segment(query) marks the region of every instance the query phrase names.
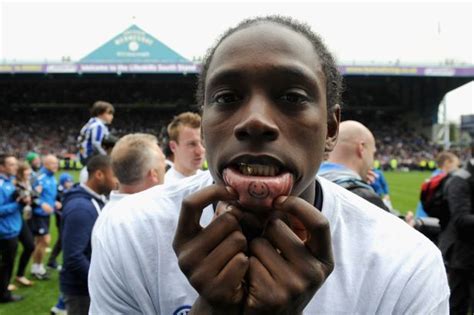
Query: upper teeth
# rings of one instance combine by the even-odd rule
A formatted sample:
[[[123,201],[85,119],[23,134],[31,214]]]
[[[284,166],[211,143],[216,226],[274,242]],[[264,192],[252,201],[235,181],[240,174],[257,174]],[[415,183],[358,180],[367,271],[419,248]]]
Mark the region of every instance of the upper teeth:
[[[278,174],[279,170],[278,166],[266,165],[254,164],[250,164],[240,163],[239,168],[240,172],[245,175],[264,176],[274,176]]]

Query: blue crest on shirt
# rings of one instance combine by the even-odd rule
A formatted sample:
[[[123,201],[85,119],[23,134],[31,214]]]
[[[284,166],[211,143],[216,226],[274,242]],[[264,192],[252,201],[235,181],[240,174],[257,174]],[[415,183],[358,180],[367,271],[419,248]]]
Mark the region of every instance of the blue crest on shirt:
[[[190,312],[191,308],[191,306],[189,305],[184,305],[182,306],[181,306],[173,312],[173,315],[186,315]]]

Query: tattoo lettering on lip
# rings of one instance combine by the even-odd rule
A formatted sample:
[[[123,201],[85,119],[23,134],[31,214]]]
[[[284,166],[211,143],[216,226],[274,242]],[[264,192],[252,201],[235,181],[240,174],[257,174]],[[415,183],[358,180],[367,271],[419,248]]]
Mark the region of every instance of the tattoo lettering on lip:
[[[269,195],[269,189],[266,183],[261,183],[254,181],[253,181],[249,184],[248,189],[248,193],[253,197],[259,199],[264,199],[268,197]]]

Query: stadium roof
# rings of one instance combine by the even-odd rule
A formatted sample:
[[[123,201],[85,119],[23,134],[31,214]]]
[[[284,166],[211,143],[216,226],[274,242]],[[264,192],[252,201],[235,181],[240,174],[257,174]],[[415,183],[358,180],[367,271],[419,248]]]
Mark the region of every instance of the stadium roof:
[[[136,25],[133,25],[80,60],[79,63],[163,63],[167,64],[172,63],[189,63],[191,62],[151,35],[144,31]]]
[[[201,67],[200,63],[191,62],[162,42],[140,28],[136,25],[132,25],[127,29],[99,47],[77,62],[29,63],[0,63],[0,74],[33,73],[53,74],[58,73],[80,74],[87,73],[105,74],[140,73],[172,73],[177,74],[198,73]],[[425,66],[358,64],[339,64],[340,73],[346,76],[397,76],[432,77],[461,77],[474,79],[474,65],[460,66]]]

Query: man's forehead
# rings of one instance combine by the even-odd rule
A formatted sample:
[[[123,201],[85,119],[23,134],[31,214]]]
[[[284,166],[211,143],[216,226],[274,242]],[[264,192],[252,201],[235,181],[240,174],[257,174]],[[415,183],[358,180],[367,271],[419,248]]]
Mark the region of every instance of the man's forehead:
[[[228,67],[232,64],[245,61],[253,60],[253,57],[258,57],[264,54],[266,59],[270,59],[273,57],[285,57],[300,61],[305,64],[310,65],[313,70],[321,70],[321,62],[310,40],[301,34],[285,26],[271,22],[260,23],[237,31],[222,41],[222,42],[217,48],[213,56],[209,67],[208,74],[223,66]],[[240,57],[243,52],[250,59],[244,60]]]
[[[192,136],[198,135],[199,137],[201,130],[201,128],[194,128],[190,126],[184,125],[183,125],[179,127],[179,138],[188,137],[194,137]]]

